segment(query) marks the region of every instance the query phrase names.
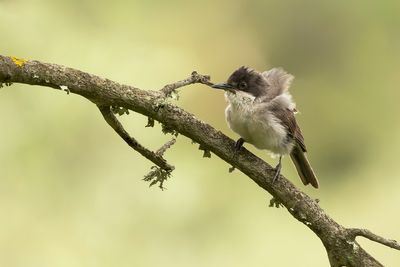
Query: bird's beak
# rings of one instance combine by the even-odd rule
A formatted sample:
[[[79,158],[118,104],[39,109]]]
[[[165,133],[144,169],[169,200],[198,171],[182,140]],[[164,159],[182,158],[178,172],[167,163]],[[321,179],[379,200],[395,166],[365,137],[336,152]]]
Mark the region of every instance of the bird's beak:
[[[228,91],[232,93],[235,93],[235,90],[233,86],[227,83],[218,83],[216,84],[215,84],[211,86],[212,88],[221,89]]]

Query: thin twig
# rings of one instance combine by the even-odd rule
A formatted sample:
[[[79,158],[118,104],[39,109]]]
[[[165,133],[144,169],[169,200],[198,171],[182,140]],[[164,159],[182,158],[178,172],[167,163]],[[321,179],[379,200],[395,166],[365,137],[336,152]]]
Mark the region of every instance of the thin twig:
[[[381,244],[397,250],[400,250],[400,245],[396,240],[392,240],[384,238],[373,233],[370,230],[366,229],[350,228],[348,231],[350,238],[354,239],[358,236],[361,236],[366,238],[370,240]]]
[[[160,156],[164,156],[163,155],[166,151],[168,149],[173,145],[175,144],[176,140],[174,137],[173,139],[172,139],[164,144],[163,146],[156,151],[156,154]]]
[[[146,148],[139,143],[135,138],[131,137],[118,120],[112,111],[110,106],[106,106],[98,105],[98,107],[103,116],[106,121],[117,133],[127,144],[135,150],[158,166],[162,169],[168,171],[172,171],[175,167],[169,164],[168,164],[166,160],[162,157],[162,154],[156,153]]]
[[[208,85],[213,85],[210,81],[210,76],[206,75],[202,75],[198,73],[195,71],[193,71],[190,77],[186,79],[164,86],[160,91],[164,94],[165,97],[170,97],[173,92],[177,89],[181,87],[196,83],[200,83]]]

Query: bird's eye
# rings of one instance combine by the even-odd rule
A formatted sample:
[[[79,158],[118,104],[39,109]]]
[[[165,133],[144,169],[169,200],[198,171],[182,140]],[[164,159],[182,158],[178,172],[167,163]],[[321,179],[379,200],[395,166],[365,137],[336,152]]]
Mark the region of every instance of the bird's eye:
[[[243,81],[239,83],[239,89],[243,90],[243,88],[244,90],[247,86],[246,82]]]

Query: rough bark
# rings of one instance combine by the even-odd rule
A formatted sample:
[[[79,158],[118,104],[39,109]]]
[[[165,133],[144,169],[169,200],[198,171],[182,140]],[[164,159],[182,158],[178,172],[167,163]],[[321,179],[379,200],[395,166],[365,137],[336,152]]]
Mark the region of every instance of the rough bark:
[[[193,115],[167,102],[166,98],[172,94],[176,88],[194,83],[211,84],[208,77],[194,73],[187,79],[165,86],[161,91],[147,91],[122,84],[74,69],[54,64],[43,63],[38,61],[27,61],[13,57],[0,56],[0,83],[7,85],[18,83],[43,86],[64,90],[87,98],[99,107],[106,120],[132,148],[137,144],[130,139],[128,134],[123,132],[109,112],[109,109],[103,107],[120,107],[134,111],[149,117],[151,121],[156,120],[165,125],[168,129],[181,134],[200,144],[200,147],[206,151],[210,151],[245,174],[274,197],[275,201],[280,203],[288,210],[291,215],[310,229],[320,238],[326,249],[331,266],[383,266],[379,262],[366,252],[355,240],[356,236],[361,236],[395,249],[400,250],[400,245],[396,241],[383,238],[376,235],[367,230],[347,228],[339,224],[326,214],[316,201],[297,188],[288,180],[283,175],[273,183],[274,169],[268,164],[245,149],[241,149],[239,153],[235,153],[235,142],[209,125],[199,120]],[[173,168],[162,157],[163,152],[173,143],[167,144],[160,149],[161,153],[142,150],[141,154],[152,161],[162,170],[170,172]]]

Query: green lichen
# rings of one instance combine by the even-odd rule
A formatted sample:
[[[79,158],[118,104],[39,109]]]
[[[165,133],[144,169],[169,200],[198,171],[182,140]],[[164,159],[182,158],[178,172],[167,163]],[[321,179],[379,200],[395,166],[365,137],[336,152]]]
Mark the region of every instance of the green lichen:
[[[179,132],[164,124],[162,124],[162,132],[165,134],[170,134],[176,137],[179,135]]]
[[[154,123],[155,123],[154,119],[150,117],[148,117],[148,121],[146,126],[144,127],[154,127]]]
[[[283,207],[282,203],[280,201],[273,197],[270,201],[269,206],[270,207],[274,207],[278,208]]]
[[[3,88],[5,86],[10,86],[13,84],[10,82],[3,82],[5,83],[0,83],[0,88]]]
[[[111,110],[114,114],[119,114],[117,115],[121,116],[125,114],[129,115],[127,114],[129,114],[129,110],[126,108],[117,106],[113,106],[112,105]]]
[[[150,172],[144,176],[143,180],[146,181],[150,183],[149,186],[150,187],[158,183],[161,190],[165,190],[164,183],[171,175],[171,171],[164,170],[157,166],[152,166]]]
[[[206,158],[211,158],[211,152],[207,149],[206,149],[204,145],[200,144],[199,146],[199,150],[203,150],[204,154],[203,152],[203,157]]]

